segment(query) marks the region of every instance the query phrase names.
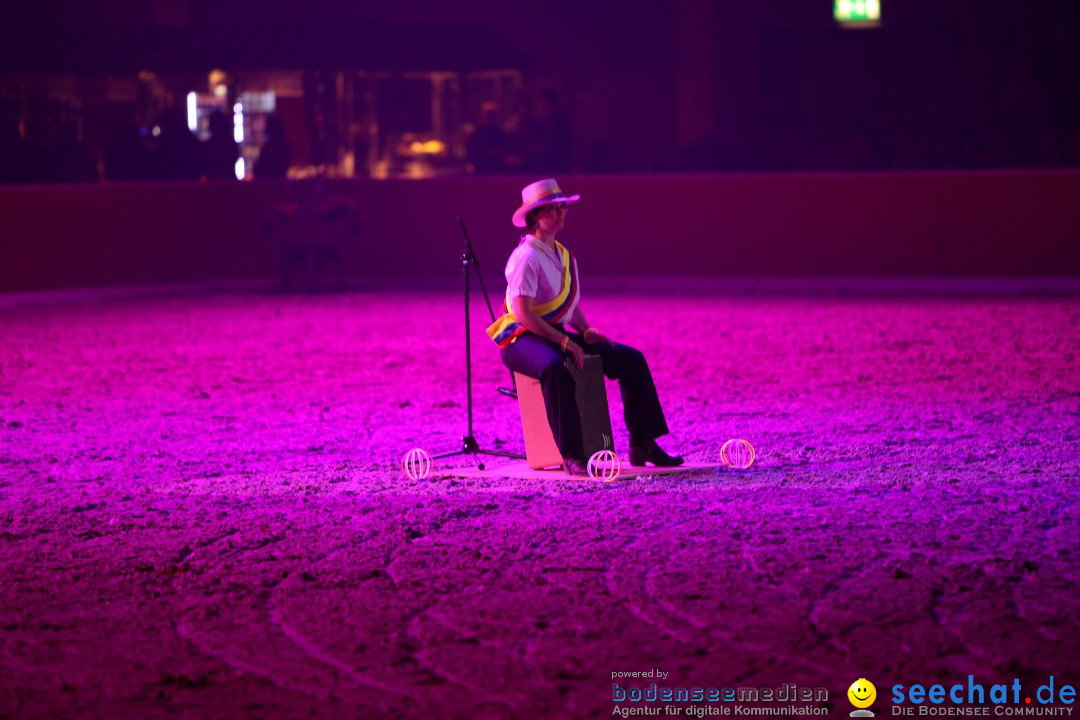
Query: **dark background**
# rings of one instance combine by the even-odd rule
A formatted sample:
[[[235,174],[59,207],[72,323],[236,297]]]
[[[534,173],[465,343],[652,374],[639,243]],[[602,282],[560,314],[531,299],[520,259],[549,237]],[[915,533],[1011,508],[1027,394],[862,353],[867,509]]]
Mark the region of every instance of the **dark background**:
[[[540,8],[509,3],[171,2],[5,4],[0,11],[0,101],[5,187],[0,190],[0,290],[274,277],[282,270],[282,243],[332,243],[353,284],[458,276],[459,215],[466,217],[494,288],[518,232],[509,222],[523,186],[555,175],[567,191],[583,194],[563,235],[594,274],[763,277],[908,276],[1079,276],[1080,113],[1077,2],[884,1],[880,28],[843,30],[834,20],[830,1],[621,3],[599,1]],[[237,181],[151,171],[111,177],[108,148],[125,122],[144,157],[164,156],[154,129],[218,68],[241,78],[230,93],[269,82],[270,73],[290,73],[288,135],[295,148],[289,179]],[[465,153],[491,101],[499,127],[512,127],[517,109],[526,108],[542,127],[555,116],[545,98],[558,100],[570,142],[565,158],[542,152],[543,167],[519,163],[482,178]],[[438,105],[448,152],[426,164],[401,155],[403,143],[434,138],[431,85],[438,76],[461,84]],[[355,76],[358,88],[380,93],[365,117],[342,123],[341,79]],[[348,208],[352,217],[274,225],[297,201]],[[342,171],[347,152],[357,159],[354,174]],[[501,72],[502,91],[481,75]],[[377,123],[377,142],[360,142]]]
[[[572,158],[558,172],[749,171],[1051,167],[1080,165],[1080,66],[1077,4],[1061,0],[1034,3],[914,0],[883,2],[881,28],[854,30],[837,27],[829,0],[743,3],[683,0],[667,3],[588,2],[540,9],[507,2],[439,3],[247,2],[169,1],[112,2],[8,4],[0,11],[0,33],[13,39],[44,31],[43,40],[28,48],[8,41],[0,85],[7,123],[41,103],[44,75],[78,86],[84,95],[96,92],[86,77],[103,48],[51,46],[49,27],[92,33],[101,28],[297,27],[328,28],[355,22],[357,44],[371,43],[363,27],[401,27],[405,35],[432,37],[421,46],[458,42],[473,48],[476,62],[513,65],[523,73],[522,101],[534,105],[545,91],[555,91],[572,126]],[[267,54],[295,70],[324,71],[315,52],[291,52],[289,37],[267,32]],[[217,67],[226,41],[187,53],[184,70]],[[473,94],[454,126],[464,137],[477,124],[482,97]],[[128,66],[139,66],[139,43],[108,36],[110,44],[131,45],[122,55]],[[448,65],[466,66],[471,60],[458,49]],[[499,121],[509,122],[509,100],[503,100]]]

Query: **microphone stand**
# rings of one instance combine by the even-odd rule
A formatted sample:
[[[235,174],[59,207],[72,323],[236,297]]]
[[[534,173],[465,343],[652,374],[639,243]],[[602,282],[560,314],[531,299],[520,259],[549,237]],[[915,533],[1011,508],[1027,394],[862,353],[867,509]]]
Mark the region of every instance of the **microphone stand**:
[[[494,323],[496,319],[490,299],[485,287],[482,275],[479,269],[479,262],[474,252],[462,218],[459,215],[458,220],[464,237],[466,253],[476,271],[477,277],[488,309],[491,322]],[[501,386],[497,388],[498,392],[514,399],[517,399],[516,381],[511,370],[510,375],[511,383],[510,387]],[[466,296],[469,291],[468,284],[468,280],[466,277]],[[462,257],[463,263],[465,262],[465,256]]]
[[[474,435],[473,420],[470,321],[470,266],[474,267],[493,322],[496,320],[479,268],[479,263],[472,246],[462,218],[457,217],[464,237],[465,249],[461,257],[464,279],[464,302],[467,396],[467,420],[468,426],[467,435],[462,437],[462,450],[432,456],[432,460],[461,455],[470,455],[479,470],[486,468],[479,455],[501,456],[516,459],[525,459],[524,455],[481,449]],[[515,389],[499,387],[499,392],[512,397],[517,397]]]

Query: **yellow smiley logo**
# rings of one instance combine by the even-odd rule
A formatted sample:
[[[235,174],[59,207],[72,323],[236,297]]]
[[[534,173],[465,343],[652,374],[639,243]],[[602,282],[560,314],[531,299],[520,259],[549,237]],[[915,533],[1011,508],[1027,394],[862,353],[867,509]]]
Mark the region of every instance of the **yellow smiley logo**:
[[[876,698],[876,688],[872,683],[864,678],[860,678],[850,686],[847,693],[849,700],[854,707],[862,709],[866,708],[872,705]]]

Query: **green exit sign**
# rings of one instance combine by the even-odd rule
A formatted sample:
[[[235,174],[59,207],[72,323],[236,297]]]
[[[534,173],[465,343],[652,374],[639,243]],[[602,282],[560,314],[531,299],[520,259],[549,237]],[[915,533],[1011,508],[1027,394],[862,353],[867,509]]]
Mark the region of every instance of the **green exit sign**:
[[[844,27],[876,27],[880,24],[881,8],[881,0],[834,0],[834,19]]]

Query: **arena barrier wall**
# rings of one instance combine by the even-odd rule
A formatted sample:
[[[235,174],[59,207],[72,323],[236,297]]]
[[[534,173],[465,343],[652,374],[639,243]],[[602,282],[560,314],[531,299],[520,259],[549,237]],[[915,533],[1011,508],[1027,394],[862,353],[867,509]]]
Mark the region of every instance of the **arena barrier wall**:
[[[581,195],[560,238],[573,249],[589,276],[798,277],[1080,277],[1080,171],[1043,171],[696,175],[560,176],[564,191]],[[173,182],[0,188],[0,292],[96,286],[206,281],[277,276],[282,264],[281,251],[266,234],[266,223],[290,189],[282,182]],[[344,243],[345,265],[354,283],[370,278],[423,282],[427,278],[460,277],[461,236],[456,217],[463,216],[486,275],[498,283],[503,263],[520,235],[509,220],[520,201],[520,188],[535,178],[505,176],[380,181],[344,180],[327,182],[327,193],[353,201],[365,223],[359,236]],[[331,231],[312,223],[312,234]]]

